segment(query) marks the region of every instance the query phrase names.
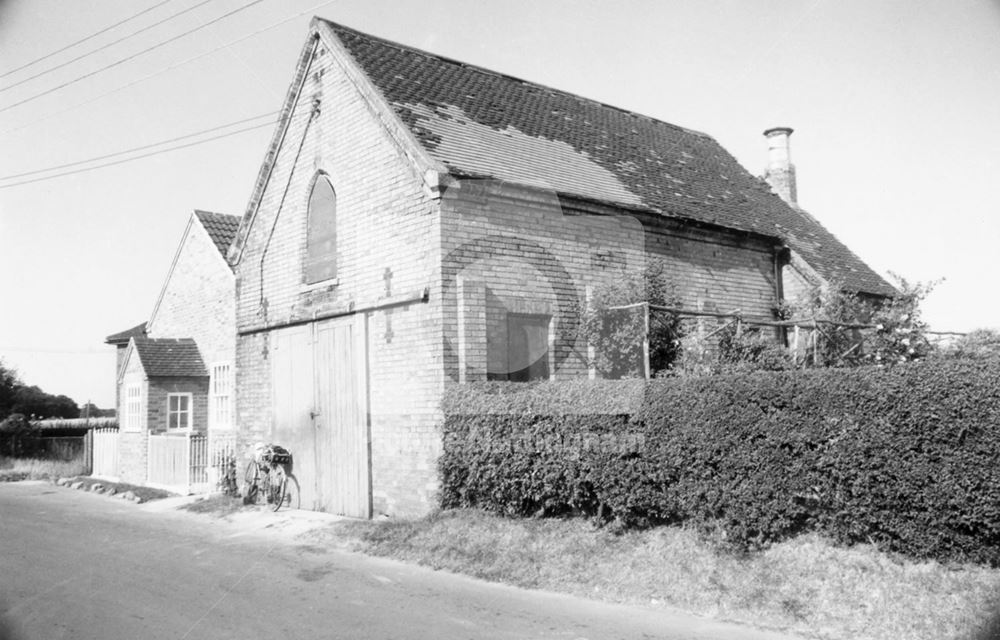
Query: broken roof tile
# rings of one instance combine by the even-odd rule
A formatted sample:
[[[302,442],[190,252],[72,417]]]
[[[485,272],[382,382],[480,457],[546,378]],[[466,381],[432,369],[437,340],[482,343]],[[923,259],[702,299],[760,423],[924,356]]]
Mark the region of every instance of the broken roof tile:
[[[560,193],[733,228],[782,239],[821,275],[854,290],[889,296],[896,290],[809,215],[789,206],[743,167],[711,136],[588,99],[404,46],[319,19],[334,34],[431,156],[459,175],[514,180],[530,179],[529,184],[546,184]],[[667,160],[684,179],[674,181],[682,191],[664,190],[660,159]],[[823,249],[795,240],[808,234],[822,239]]]

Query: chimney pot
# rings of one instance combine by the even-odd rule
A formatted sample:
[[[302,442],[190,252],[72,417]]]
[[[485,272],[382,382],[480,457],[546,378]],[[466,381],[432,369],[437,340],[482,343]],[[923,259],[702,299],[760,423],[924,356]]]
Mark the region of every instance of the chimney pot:
[[[778,195],[790,205],[797,208],[797,194],[795,168],[791,161],[789,139],[794,130],[789,127],[774,127],[764,131],[768,146],[768,163],[764,178],[771,186]]]

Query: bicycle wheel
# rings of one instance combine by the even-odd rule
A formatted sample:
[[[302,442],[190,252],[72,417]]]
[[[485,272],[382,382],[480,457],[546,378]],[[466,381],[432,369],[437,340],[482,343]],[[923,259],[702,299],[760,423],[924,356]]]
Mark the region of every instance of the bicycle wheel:
[[[284,469],[281,465],[275,465],[271,472],[269,495],[273,504],[273,510],[276,511],[283,505],[285,500],[287,487],[287,478]]]
[[[259,489],[260,471],[256,461],[250,461],[246,468],[244,482],[244,504],[255,504],[259,497]]]
[[[294,474],[286,473],[286,479],[285,504],[290,509],[296,510],[300,508],[300,497],[298,480]]]

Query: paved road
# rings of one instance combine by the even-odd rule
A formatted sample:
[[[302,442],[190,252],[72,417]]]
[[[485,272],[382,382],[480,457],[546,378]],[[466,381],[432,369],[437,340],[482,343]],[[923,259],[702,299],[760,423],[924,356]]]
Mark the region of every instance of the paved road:
[[[0,640],[211,638],[265,639],[362,638],[435,639],[485,638],[508,639],[589,639],[638,638],[775,640],[784,637],[672,613],[593,602],[566,596],[500,586],[400,563],[315,547],[280,536],[247,536],[230,523],[188,513],[156,512],[100,496],[40,483],[0,484]]]

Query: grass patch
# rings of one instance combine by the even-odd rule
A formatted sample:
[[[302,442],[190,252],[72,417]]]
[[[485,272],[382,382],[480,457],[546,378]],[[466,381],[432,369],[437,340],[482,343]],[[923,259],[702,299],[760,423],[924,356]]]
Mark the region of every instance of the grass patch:
[[[124,493],[130,491],[140,498],[142,503],[178,495],[165,490],[126,483],[115,482],[111,482],[87,476],[71,477],[71,484],[78,481],[83,483],[84,487],[89,491],[93,485],[100,484],[106,489],[110,487],[115,488],[118,494]]]
[[[233,513],[246,510],[257,510],[256,505],[245,505],[241,496],[231,496],[219,494],[209,496],[181,506],[181,509],[196,513],[209,514],[218,517],[224,517]]]
[[[523,587],[547,589],[616,602],[674,607],[711,617],[828,639],[867,638],[972,638],[998,604],[1000,571],[973,565],[944,565],[934,562],[915,562],[886,554],[869,545],[842,549],[813,534],[776,545],[764,552],[738,556],[719,551],[717,546],[689,529],[670,527],[620,533],[595,529],[589,522],[578,519],[505,519],[470,510],[446,511],[422,519],[337,523],[332,534],[354,538],[357,550]]]
[[[76,476],[86,472],[86,464],[82,461],[66,461],[29,458],[24,459],[18,458],[0,457],[0,481],[41,480],[51,480],[61,477]]]

